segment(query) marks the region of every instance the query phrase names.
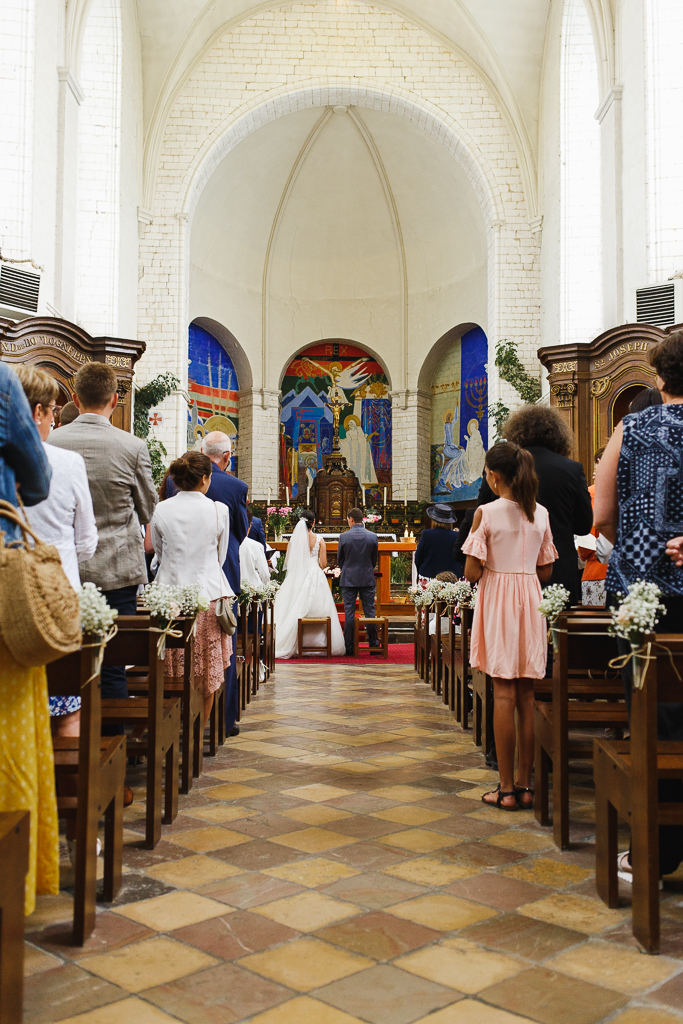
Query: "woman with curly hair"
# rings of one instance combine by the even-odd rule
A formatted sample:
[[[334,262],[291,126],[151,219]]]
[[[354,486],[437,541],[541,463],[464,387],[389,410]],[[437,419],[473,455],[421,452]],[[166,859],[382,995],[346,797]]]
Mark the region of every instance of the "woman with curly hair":
[[[589,534],[593,521],[591,500],[582,464],[569,458],[573,448],[573,435],[559,412],[550,406],[527,405],[514,412],[508,420],[503,431],[505,439],[530,452],[539,481],[538,502],[548,510],[553,541],[558,554],[549,583],[564,585],[570,592],[572,605],[581,600],[581,578],[574,536]],[[494,498],[481,487],[479,503]]]

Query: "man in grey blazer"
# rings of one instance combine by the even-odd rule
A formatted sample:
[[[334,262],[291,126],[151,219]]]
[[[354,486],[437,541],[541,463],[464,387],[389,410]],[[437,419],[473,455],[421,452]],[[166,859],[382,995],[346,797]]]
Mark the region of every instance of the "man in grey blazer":
[[[363,514],[360,509],[354,508],[349,511],[348,519],[349,531],[341,535],[338,543],[337,564],[341,569],[340,584],[344,603],[346,656],[352,656],[354,643],[354,623],[356,599],[360,596],[365,617],[375,617],[375,582],[374,571],[378,558],[378,539],[374,533],[365,529],[363,522]],[[368,626],[367,633],[370,646],[378,646],[376,627]]]
[[[76,373],[74,401],[81,413],[73,422],[50,433],[49,444],[80,453],[85,462],[99,536],[98,546],[92,559],[79,565],[81,582],[91,581],[101,588],[110,605],[124,615],[136,614],[136,587],[147,582],[147,575],[141,527],[151,520],[157,500],[146,442],[127,432],[113,427],[110,420],[118,399],[116,374],[111,366],[91,361]],[[108,698],[128,697],[124,667],[102,668],[102,696]]]

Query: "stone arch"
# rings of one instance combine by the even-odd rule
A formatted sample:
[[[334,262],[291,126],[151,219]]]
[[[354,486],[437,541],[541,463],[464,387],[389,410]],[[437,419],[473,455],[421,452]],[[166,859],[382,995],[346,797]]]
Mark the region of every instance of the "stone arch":
[[[460,324],[452,328],[440,337],[433,345],[425,357],[419,372],[417,388],[421,390],[428,391],[431,387],[434,375],[441,361],[454,341],[460,339],[464,333],[480,325],[471,322]]]
[[[202,328],[212,335],[222,346],[231,358],[237,374],[240,390],[245,390],[253,387],[253,373],[249,358],[245,350],[232,332],[222,324],[212,318],[199,316],[192,319],[192,323]]]
[[[280,371],[278,383],[278,388],[281,388],[283,379],[287,369],[291,362],[308,349],[315,345],[332,344],[349,345],[363,350],[377,362],[382,368],[387,378],[390,389],[392,386],[391,379],[391,373],[385,359],[377,353],[377,351],[363,342],[359,342],[351,339],[333,338],[325,338],[323,339],[312,339],[292,352],[283,363]]]

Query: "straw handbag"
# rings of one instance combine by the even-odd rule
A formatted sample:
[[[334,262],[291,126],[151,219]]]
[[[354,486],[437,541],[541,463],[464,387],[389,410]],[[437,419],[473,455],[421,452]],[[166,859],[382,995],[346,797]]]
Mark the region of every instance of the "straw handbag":
[[[81,643],[80,613],[79,600],[63,569],[57,548],[42,541],[8,501],[0,500],[0,515],[18,525],[22,533],[22,540],[7,542],[5,533],[0,533],[0,634],[11,655],[20,664],[27,667],[42,666],[78,649]],[[27,542],[30,535],[36,543],[32,549]]]

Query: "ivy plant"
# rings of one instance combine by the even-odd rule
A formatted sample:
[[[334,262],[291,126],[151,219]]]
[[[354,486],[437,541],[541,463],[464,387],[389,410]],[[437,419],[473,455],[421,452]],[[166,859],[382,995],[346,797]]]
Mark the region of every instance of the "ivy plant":
[[[499,372],[500,378],[513,387],[517,392],[525,404],[535,404],[541,396],[542,390],[540,378],[528,372],[523,365],[519,357],[516,343],[511,340],[503,339],[496,344],[495,364]],[[502,437],[505,424],[510,415],[510,410],[501,400],[488,407],[488,415],[495,423],[497,439]]]
[[[166,469],[167,452],[164,445],[159,439],[149,436],[150,430],[149,415],[150,409],[158,405],[175,390],[179,387],[181,381],[173,374],[168,372],[158,376],[143,386],[135,389],[134,424],[134,434],[146,441],[149,452],[154,482],[157,487],[161,485]]]

